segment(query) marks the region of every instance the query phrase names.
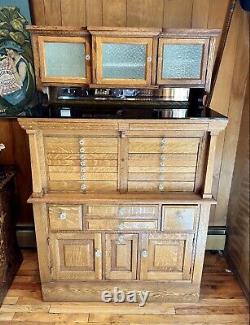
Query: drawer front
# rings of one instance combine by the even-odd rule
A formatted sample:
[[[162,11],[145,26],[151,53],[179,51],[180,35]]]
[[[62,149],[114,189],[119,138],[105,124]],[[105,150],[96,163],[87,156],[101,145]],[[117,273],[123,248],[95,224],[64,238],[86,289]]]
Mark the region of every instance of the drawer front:
[[[199,138],[129,138],[129,153],[172,153],[170,154],[176,153],[180,154],[187,153],[192,154],[197,153],[198,149],[199,142]]]
[[[162,230],[165,231],[177,231],[175,232],[189,231],[194,232],[196,228],[198,212],[198,207],[196,206],[164,206],[163,208],[162,221]]]
[[[59,137],[44,137],[48,180],[48,190],[61,192],[65,191],[82,192],[102,192],[117,191],[118,185],[118,139],[114,137]]]
[[[171,181],[173,182],[159,181],[146,181],[142,182],[134,181],[129,181],[128,184],[128,191],[131,192],[183,192],[192,192],[194,189],[194,182],[177,182]]]
[[[49,226],[51,231],[70,230],[82,230],[82,206],[78,205],[74,205],[54,206],[52,205],[48,207]]]
[[[157,230],[158,228],[158,220],[149,220],[145,221],[139,220],[133,220],[105,219],[101,220],[97,219],[86,219],[86,228],[87,230],[108,231],[108,230],[113,231],[140,231],[153,230]]]
[[[118,218],[133,219],[151,219],[158,218],[159,213],[159,209],[158,205],[88,205],[86,208],[86,215],[90,217],[109,218],[115,218],[120,217]]]

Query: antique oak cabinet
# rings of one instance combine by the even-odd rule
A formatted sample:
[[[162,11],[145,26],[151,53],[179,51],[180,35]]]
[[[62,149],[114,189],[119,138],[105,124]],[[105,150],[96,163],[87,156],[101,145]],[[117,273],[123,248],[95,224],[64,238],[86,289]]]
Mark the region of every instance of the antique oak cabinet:
[[[173,119],[169,118],[144,118],[140,112],[141,119],[119,118],[66,119],[54,118],[21,118],[19,122],[29,135],[33,177],[33,194],[29,201],[33,202],[43,296],[45,300],[77,300],[96,301],[100,300],[101,291],[118,287],[125,290],[150,290],[150,301],[163,301],[174,300],[193,301],[198,298],[205,248],[210,208],[215,202],[211,193],[217,134],[226,127],[226,120],[222,117],[209,117]]]
[[[29,135],[33,182],[33,193],[29,201],[33,204],[43,299],[50,301],[100,301],[102,290],[111,290],[115,287],[125,291],[138,290],[149,290],[151,301],[196,301],[199,295],[209,216],[211,205],[217,204],[212,195],[212,187],[217,135],[226,127],[227,119],[202,105],[202,95],[209,90],[213,60],[216,31],[206,30],[174,30],[162,31],[154,29],[90,28],[85,30],[51,27],[31,27],[38,88],[67,85],[76,87],[61,89],[61,94],[46,107],[34,108],[30,116],[20,118],[19,122]],[[164,95],[168,93],[186,93],[187,88],[190,96],[182,101]],[[87,84],[96,89],[76,88]],[[163,86],[172,87],[172,89],[156,89]],[[178,91],[174,87],[186,88]],[[107,97],[107,92],[114,96]]]

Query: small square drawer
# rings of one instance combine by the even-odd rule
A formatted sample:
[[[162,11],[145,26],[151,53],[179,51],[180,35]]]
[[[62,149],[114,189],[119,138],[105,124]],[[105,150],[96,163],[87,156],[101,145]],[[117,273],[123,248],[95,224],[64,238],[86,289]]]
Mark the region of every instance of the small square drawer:
[[[113,231],[138,231],[153,230],[157,230],[158,228],[158,220],[148,220],[144,221],[140,220],[134,220],[104,219],[98,220],[100,219],[87,219],[86,222],[86,228],[87,230],[108,231],[108,230]]]
[[[182,231],[195,231],[198,212],[198,207],[196,206],[163,206],[162,223],[162,230],[165,231]]]
[[[49,220],[50,230],[55,231],[66,230],[64,231],[71,230],[82,230],[82,206],[80,205],[66,205],[60,206],[54,205],[50,205],[48,209],[48,214]]]

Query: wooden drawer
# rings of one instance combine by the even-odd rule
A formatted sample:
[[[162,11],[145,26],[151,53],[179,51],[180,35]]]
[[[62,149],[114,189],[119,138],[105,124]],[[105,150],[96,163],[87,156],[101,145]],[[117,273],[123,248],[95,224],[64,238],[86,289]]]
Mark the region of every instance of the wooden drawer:
[[[178,232],[187,231],[195,231],[196,227],[198,211],[198,207],[196,206],[163,206],[162,221],[162,230],[165,231],[174,231]]]
[[[179,153],[189,153],[187,154],[197,153],[200,140],[200,138],[129,138],[129,153]]]
[[[49,181],[48,186],[49,191],[58,192],[109,192],[113,191],[112,192],[117,190],[117,181],[65,181],[61,180],[63,181]]]
[[[88,217],[92,217],[107,218],[105,217],[111,218],[115,218],[117,217],[129,219],[129,218],[136,219],[140,218],[145,219],[151,219],[158,218],[159,213],[159,209],[158,205],[90,205],[86,207],[86,213]]]
[[[49,224],[50,230],[54,231],[67,230],[82,230],[82,206],[80,205],[71,205],[55,206],[51,205],[48,209]]]
[[[158,220],[130,220],[122,219],[124,220],[114,219],[86,219],[86,228],[87,230],[108,231],[108,230],[113,231],[138,231],[153,230],[157,230],[158,228]]]
[[[128,181],[128,191],[131,192],[169,192],[183,192],[187,191],[188,192],[192,192],[194,189],[194,181],[192,182],[181,181],[177,182],[173,181],[169,181],[169,182],[165,181],[159,182],[161,181]]]

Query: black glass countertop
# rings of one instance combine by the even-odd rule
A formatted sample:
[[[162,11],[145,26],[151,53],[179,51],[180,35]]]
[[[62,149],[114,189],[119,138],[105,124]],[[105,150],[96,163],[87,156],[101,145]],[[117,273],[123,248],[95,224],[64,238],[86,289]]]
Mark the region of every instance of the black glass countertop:
[[[188,102],[172,102],[164,103],[164,105],[145,105],[141,102],[135,105],[128,102],[123,101],[123,105],[117,105],[117,102],[105,102],[105,104],[95,103],[62,104],[50,105],[45,107],[39,105],[29,109],[24,110],[18,117],[37,118],[58,118],[95,119],[195,119],[199,118],[218,119],[226,119],[226,117],[208,108],[203,106],[195,109],[191,107]]]

